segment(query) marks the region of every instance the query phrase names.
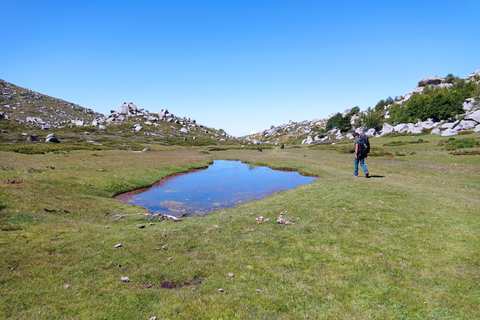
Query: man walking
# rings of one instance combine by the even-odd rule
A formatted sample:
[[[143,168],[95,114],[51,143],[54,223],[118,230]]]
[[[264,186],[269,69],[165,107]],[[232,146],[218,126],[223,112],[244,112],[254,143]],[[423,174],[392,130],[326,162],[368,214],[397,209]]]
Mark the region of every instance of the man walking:
[[[355,132],[352,136],[356,139],[355,142],[355,169],[354,176],[358,178],[358,163],[360,162],[366,178],[369,178],[369,173],[367,168],[364,162],[364,160],[366,156],[366,148],[365,144],[359,136],[359,133]]]

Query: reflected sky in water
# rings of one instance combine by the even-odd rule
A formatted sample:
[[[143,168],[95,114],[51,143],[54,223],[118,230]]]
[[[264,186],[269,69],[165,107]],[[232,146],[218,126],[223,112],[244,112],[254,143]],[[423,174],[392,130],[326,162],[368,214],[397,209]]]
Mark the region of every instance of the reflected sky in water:
[[[151,212],[155,214],[168,214],[176,216],[186,215],[204,215],[211,212],[231,207],[251,201],[262,199],[274,193],[284,190],[291,189],[299,185],[307,184],[318,178],[308,177],[292,171],[282,171],[274,170],[264,166],[254,166],[236,161],[217,160],[206,169],[168,177],[149,188],[135,191],[120,195],[115,198],[129,203],[147,208]]]

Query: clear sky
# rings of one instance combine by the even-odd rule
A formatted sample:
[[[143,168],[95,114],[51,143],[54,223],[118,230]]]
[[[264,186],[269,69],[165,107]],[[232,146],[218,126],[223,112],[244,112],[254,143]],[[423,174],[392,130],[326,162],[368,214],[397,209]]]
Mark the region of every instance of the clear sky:
[[[292,121],[319,119],[355,106],[363,110],[375,106],[379,100],[411,92],[418,82],[427,76],[452,74],[464,78],[480,68],[480,0],[388,0],[343,1],[277,0],[104,0],[70,0],[52,1],[0,0],[1,23],[0,38],[0,79],[107,114],[124,102],[131,102],[154,113],[166,108],[175,115],[195,118],[197,122],[218,129],[222,128],[232,135],[241,136]]]

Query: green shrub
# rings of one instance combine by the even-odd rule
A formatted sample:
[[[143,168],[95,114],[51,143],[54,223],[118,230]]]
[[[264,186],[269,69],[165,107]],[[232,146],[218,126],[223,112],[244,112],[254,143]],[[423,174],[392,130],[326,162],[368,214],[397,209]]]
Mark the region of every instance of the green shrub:
[[[372,157],[379,157],[392,155],[393,154],[387,151],[381,150],[377,150],[379,151],[371,152],[370,152],[369,156]]]
[[[426,86],[421,94],[415,94],[405,103],[401,105],[395,104],[390,107],[389,112],[391,117],[386,121],[393,124],[396,123],[402,123],[415,122],[419,119],[424,121],[431,117],[434,121],[449,120],[453,120],[455,116],[463,114],[465,111],[463,108],[463,103],[465,99],[473,96],[475,92],[479,91],[479,85],[472,81],[467,83],[463,80],[453,80],[450,77],[448,81],[453,81],[453,85],[449,88],[446,87],[442,88],[438,86],[436,87]]]
[[[327,150],[336,151],[343,154],[347,154],[353,149],[353,145],[351,144],[346,144],[342,143],[344,144],[320,144],[310,147],[310,149],[317,150]]]
[[[346,132],[351,129],[351,120],[352,116],[358,114],[360,110],[359,107],[353,107],[347,115],[343,116],[339,113],[338,113],[330,118],[327,122],[326,127],[326,131],[329,131],[335,127],[339,128],[341,132]]]
[[[381,148],[377,147],[371,147],[371,152],[370,150],[369,156],[374,157],[379,157],[392,155],[393,154]]]
[[[400,146],[409,144],[409,142],[403,141],[404,142],[400,141],[391,141],[391,142],[383,144],[383,146]]]
[[[322,128],[318,131],[318,132],[317,134],[319,138],[324,138],[326,134],[326,130]]]
[[[382,129],[383,123],[382,117],[380,112],[372,112],[370,113],[362,116],[361,118],[364,126],[368,128],[373,128],[378,131]]]
[[[453,150],[469,148],[474,148],[478,146],[479,146],[480,142],[471,138],[470,139],[452,140],[448,140],[451,141],[443,145],[445,150],[449,150],[449,151]]]

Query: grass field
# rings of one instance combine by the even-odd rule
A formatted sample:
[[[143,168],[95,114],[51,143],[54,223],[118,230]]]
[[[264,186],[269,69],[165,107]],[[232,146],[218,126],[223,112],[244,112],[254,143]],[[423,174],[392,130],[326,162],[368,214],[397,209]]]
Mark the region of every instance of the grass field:
[[[152,152],[134,152],[122,150],[86,150],[41,154],[0,153],[0,319],[192,319],[480,319],[480,157],[475,144],[467,144],[469,153],[455,155],[451,142],[466,139],[479,141],[480,133],[472,133],[451,140],[431,135],[371,138],[372,146],[394,156],[369,157],[366,163],[373,178],[353,178],[353,155],[340,152],[346,147],[310,148],[273,147],[260,152],[235,148],[213,151],[207,147],[145,145]],[[154,220],[146,210],[112,199],[115,194],[150,185],[169,174],[207,166],[214,159],[232,159],[279,168],[293,169],[320,177],[312,183],[275,194],[263,200],[249,203],[201,217],[185,218],[178,222]],[[275,223],[280,214],[295,225]],[[260,224],[254,220],[260,216],[271,219]]]

